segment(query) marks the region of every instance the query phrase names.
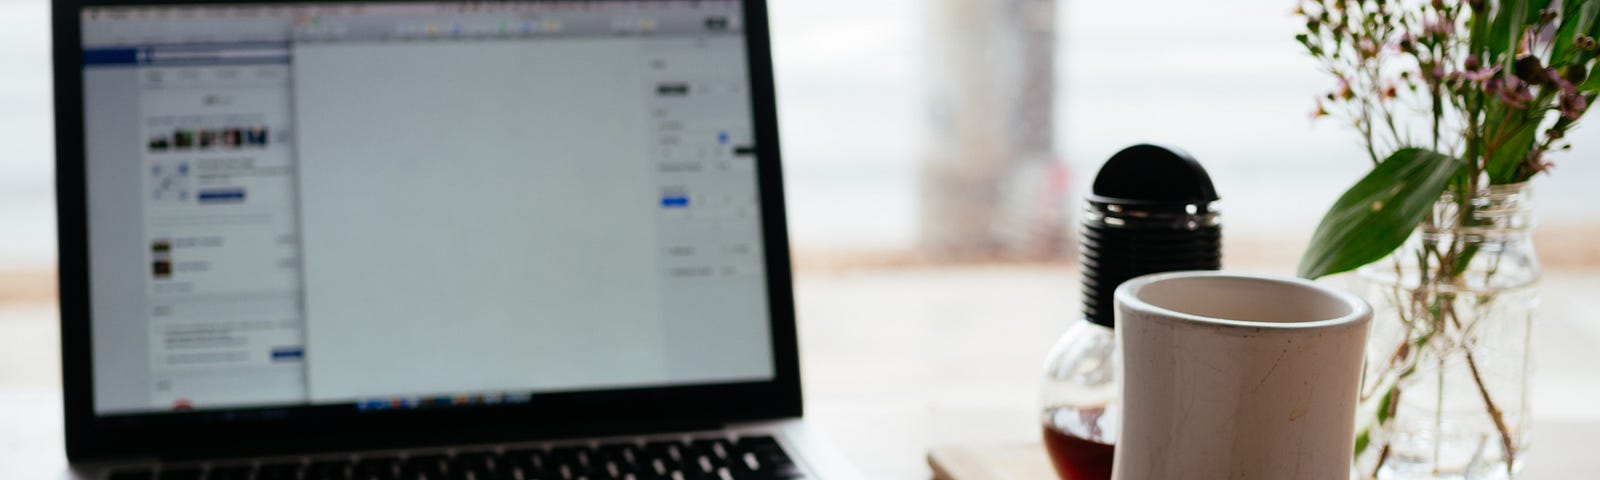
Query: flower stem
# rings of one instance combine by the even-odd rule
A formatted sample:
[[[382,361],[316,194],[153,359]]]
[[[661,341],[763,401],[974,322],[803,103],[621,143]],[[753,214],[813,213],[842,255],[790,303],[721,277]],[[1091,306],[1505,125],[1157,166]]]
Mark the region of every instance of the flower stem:
[[[1514,438],[1504,420],[1502,411],[1497,407],[1490,394],[1476,364],[1473,354],[1468,350],[1465,355],[1469,368],[1488,411],[1500,435],[1505,456],[1505,464],[1509,478],[1514,474],[1515,457],[1517,453]]]
[[[1505,461],[1508,477],[1514,473],[1515,458],[1517,453],[1514,438],[1504,419],[1503,413],[1491,396],[1488,386],[1481,373],[1472,351],[1464,348],[1464,356],[1471,374],[1488,412],[1501,438],[1502,447],[1505,455]],[[1465,330],[1459,318],[1452,308],[1448,313],[1452,321],[1458,330]]]

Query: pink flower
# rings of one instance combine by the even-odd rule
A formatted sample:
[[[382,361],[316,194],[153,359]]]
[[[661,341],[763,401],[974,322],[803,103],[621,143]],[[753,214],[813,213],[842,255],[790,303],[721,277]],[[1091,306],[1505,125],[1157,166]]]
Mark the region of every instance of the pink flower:
[[[1495,77],[1499,72],[1501,67],[1498,64],[1490,68],[1481,70],[1469,70],[1462,73],[1463,78],[1469,81],[1481,84]]]
[[[1528,169],[1535,173],[1544,172],[1549,170],[1554,166],[1550,163],[1543,160],[1541,151],[1537,150],[1529,151],[1525,159]]]
[[[1580,118],[1587,108],[1587,103],[1586,99],[1575,91],[1570,92],[1565,92],[1561,95],[1559,103],[1560,111],[1563,117],[1570,120],[1576,120]]]
[[[1438,18],[1424,20],[1424,31],[1431,35],[1438,37],[1444,37],[1455,32],[1455,25],[1446,17],[1441,14]]]
[[[1555,86],[1565,93],[1574,93],[1577,87],[1562,75],[1555,68],[1548,68],[1546,71],[1546,75]]]
[[[1359,53],[1365,58],[1371,58],[1376,56],[1379,50],[1376,44],[1371,39],[1363,38],[1358,41],[1356,46]]]
[[[1533,96],[1529,90],[1526,83],[1514,77],[1504,79],[1502,84],[1498,90],[1499,97],[1503,102],[1512,107],[1518,109],[1526,109],[1529,102],[1533,101]]]

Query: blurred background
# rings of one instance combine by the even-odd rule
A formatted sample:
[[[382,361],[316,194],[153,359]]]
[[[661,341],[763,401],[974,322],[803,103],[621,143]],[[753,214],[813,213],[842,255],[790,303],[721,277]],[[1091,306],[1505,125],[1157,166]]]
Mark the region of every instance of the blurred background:
[[[865,2],[775,0],[771,5],[794,244],[805,260],[848,254],[910,255],[929,262],[980,259],[1072,260],[1072,217],[1099,164],[1122,147],[1143,141],[1184,148],[1208,167],[1223,199],[1227,258],[1293,262],[1322,213],[1344,189],[1367,171],[1356,135],[1333,119],[1310,120],[1315,98],[1335,86],[1291,39],[1303,27],[1290,14],[1295,3],[1254,0],[1093,2],[1037,0],[885,0]],[[1543,254],[1548,262],[1594,261],[1595,249],[1554,240],[1600,226],[1600,207],[1587,185],[1600,176],[1594,148],[1600,147],[1600,128],[1581,129],[1573,136],[1574,152],[1560,156],[1554,175],[1538,179]]]
[[[1365,172],[1366,161],[1353,134],[1331,119],[1312,122],[1313,99],[1333,86],[1291,39],[1300,27],[1290,14],[1293,3],[1254,0],[1081,2],[1045,0],[807,0],[773,0],[770,5],[793,244],[804,265],[915,260],[920,263],[986,260],[1073,261],[1073,217],[1098,164],[1125,145],[1153,141],[1187,150],[1209,168],[1224,202],[1228,257],[1293,262],[1321,213],[1341,191]],[[0,276],[8,282],[0,297],[45,293],[20,278],[50,274],[55,256],[48,1],[0,0],[0,17],[9,20],[0,37],[0,120],[8,146],[0,171]],[[1600,129],[1577,129],[1573,152],[1557,155],[1555,174],[1538,179],[1543,254],[1547,262],[1594,261],[1598,249],[1558,242],[1571,230],[1600,231],[1600,201],[1587,183],[1600,178]]]
[[[886,455],[855,454],[872,478],[891,478],[920,467],[926,443],[870,447],[896,438],[878,427],[854,425],[849,418],[887,418],[897,432],[921,433],[924,442],[1018,438],[1014,426],[1036,436],[1036,417],[1016,418],[1015,412],[1036,408],[1033,392],[1045,348],[1076,314],[1075,225],[1079,202],[1101,161],[1130,143],[1151,142],[1184,148],[1208,168],[1223,199],[1226,268],[1288,275],[1323,210],[1369,165],[1354,135],[1335,120],[1311,121],[1314,99],[1334,86],[1292,40],[1300,29],[1290,1],[820,0],[770,0],[788,204],[796,263],[808,402],[837,436]],[[0,0],[0,130],[7,147],[0,161],[0,387],[54,387],[60,383],[55,346],[53,159],[48,1]],[[1589,285],[1597,282],[1587,271],[1600,263],[1600,204],[1600,126],[1571,133],[1573,152],[1556,155],[1554,175],[1538,179],[1540,254],[1554,278]],[[1595,377],[1565,373],[1557,361],[1541,382],[1568,393],[1600,389]],[[918,422],[916,415],[961,413],[948,422]],[[976,358],[1007,371],[962,369]],[[1569,326],[1600,338],[1600,326]],[[1544,412],[1562,412],[1561,395]],[[876,404],[845,401],[865,394]],[[987,339],[1031,339],[994,345]]]

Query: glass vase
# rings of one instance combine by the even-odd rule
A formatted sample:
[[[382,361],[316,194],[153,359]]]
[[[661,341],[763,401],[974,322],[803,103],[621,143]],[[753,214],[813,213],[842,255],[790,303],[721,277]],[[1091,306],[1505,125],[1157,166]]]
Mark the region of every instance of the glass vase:
[[[1466,197],[1446,192],[1410,239],[1389,257],[1360,269],[1356,282],[1375,313],[1366,354],[1354,463],[1358,479],[1515,479],[1528,450],[1528,401],[1531,329],[1538,301],[1537,284],[1542,272],[1531,240],[1533,202],[1528,184],[1491,187]]]

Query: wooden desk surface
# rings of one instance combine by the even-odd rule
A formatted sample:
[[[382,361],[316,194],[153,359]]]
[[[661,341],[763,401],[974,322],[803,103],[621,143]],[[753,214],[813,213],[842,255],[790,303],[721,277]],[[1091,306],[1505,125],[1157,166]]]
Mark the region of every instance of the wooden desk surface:
[[[927,459],[935,480],[993,480],[1054,479],[1054,473],[1041,444],[1037,442],[1021,443],[941,446],[930,450]],[[1594,457],[1594,439],[1600,438],[1600,422],[1536,422],[1533,428],[1537,438],[1531,462],[1524,470],[1521,480],[1567,480],[1579,478],[1590,478],[1600,471],[1600,458]]]
[[[808,417],[861,468],[866,479],[926,479],[932,475],[925,455],[935,448],[962,446],[1021,461],[1038,441],[1038,387],[1045,353],[1078,312],[1077,278],[1074,267],[941,268],[802,274],[797,288]],[[1535,332],[1536,374],[1531,398],[1535,423],[1527,472],[1530,479],[1593,478],[1600,469],[1600,455],[1586,455],[1600,431],[1600,350],[1600,280],[1600,271],[1556,271],[1546,272],[1541,316]],[[1261,267],[1230,265],[1231,270],[1290,275],[1293,266]],[[1020,471],[1038,471],[1039,464],[1019,466]]]
[[[796,285],[807,418],[871,479],[925,479],[933,476],[925,457],[931,449],[955,445],[1011,449],[1010,457],[1024,462],[1037,440],[1037,391],[1044,353],[1078,311],[1077,278],[1071,266],[1009,266],[810,272],[800,274]],[[1576,440],[1600,437],[1600,367],[1600,319],[1590,313],[1600,310],[1600,271],[1552,271],[1546,276],[1543,313],[1536,331],[1537,374],[1532,398],[1536,423],[1529,472],[1531,479],[1584,478],[1600,470],[1600,455],[1573,454],[1589,445]],[[52,478],[63,469],[54,307],[40,304],[0,304],[0,478]],[[1286,269],[1233,267],[1245,271],[1286,274]]]

